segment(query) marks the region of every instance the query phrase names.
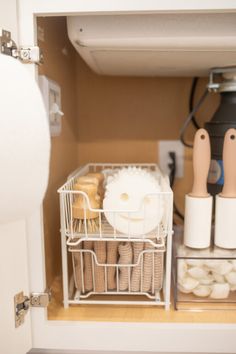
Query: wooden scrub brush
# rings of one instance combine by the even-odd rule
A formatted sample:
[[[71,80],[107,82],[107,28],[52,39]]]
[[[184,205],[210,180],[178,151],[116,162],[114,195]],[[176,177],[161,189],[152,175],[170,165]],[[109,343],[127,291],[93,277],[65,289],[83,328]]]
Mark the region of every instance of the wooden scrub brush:
[[[87,177],[96,178],[98,181],[98,193],[102,200],[104,197],[104,185],[103,187],[104,181],[104,174],[100,172],[92,172],[88,173],[85,177]]]
[[[72,208],[72,213],[74,220],[75,227],[76,231],[81,232],[85,232],[92,233],[96,232],[99,228],[99,221],[98,223],[99,212],[90,210],[87,200],[83,194],[77,194],[74,202]],[[100,209],[100,198],[97,193],[97,188],[96,184],[92,183],[76,183],[73,189],[83,192],[87,195],[90,204],[90,208],[95,209]]]

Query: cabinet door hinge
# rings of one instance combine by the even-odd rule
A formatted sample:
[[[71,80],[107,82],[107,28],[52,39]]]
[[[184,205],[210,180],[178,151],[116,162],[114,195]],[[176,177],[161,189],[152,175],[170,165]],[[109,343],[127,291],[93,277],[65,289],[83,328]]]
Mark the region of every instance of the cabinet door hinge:
[[[51,297],[52,295],[50,290],[47,290],[43,293],[31,293],[30,298],[30,306],[33,307],[47,307],[49,304],[51,300]]]
[[[4,30],[5,29],[0,29],[0,53],[8,55],[20,60],[24,63],[28,63],[41,64],[43,59],[41,51],[39,47],[37,46],[22,46],[18,48],[17,47],[14,41],[12,40],[11,36],[11,32]]]
[[[30,307],[47,307],[49,304],[51,300],[51,290],[47,290],[43,293],[31,293],[30,297],[26,296],[22,291],[14,296],[15,321],[15,326],[16,328],[23,324],[24,322],[25,317]]]

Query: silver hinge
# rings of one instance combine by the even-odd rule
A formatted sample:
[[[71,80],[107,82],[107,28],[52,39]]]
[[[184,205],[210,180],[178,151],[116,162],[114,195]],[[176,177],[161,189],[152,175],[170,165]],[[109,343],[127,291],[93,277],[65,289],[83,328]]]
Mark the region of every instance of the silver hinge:
[[[21,292],[14,296],[14,300],[15,318],[15,326],[16,328],[23,324],[24,322],[25,316],[27,313],[29,309],[30,305],[30,299]]]
[[[12,39],[11,36],[11,32],[7,31],[3,29],[0,29],[0,53],[8,55],[20,60],[24,63],[28,63],[41,64],[42,62],[42,54],[40,48],[37,46],[23,46],[19,48],[18,49],[15,43]]]
[[[43,293],[31,293],[30,299],[30,303],[31,307],[47,307],[49,304],[51,300],[51,292],[52,291],[48,290]]]
[[[29,297],[24,295],[23,291],[19,293],[14,296],[15,321],[15,326],[16,328],[23,324],[25,319],[25,317],[30,307],[47,307],[49,304],[51,300],[51,292],[52,291],[48,290],[43,293],[32,293]]]

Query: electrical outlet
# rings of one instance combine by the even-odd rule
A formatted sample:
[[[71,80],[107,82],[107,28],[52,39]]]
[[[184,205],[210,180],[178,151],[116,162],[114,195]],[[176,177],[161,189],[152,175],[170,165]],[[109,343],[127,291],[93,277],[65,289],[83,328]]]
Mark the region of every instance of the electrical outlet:
[[[159,141],[158,145],[159,165],[161,169],[164,174],[169,174],[170,170],[169,169],[168,164],[172,162],[169,156],[169,152],[173,151],[176,155],[176,178],[182,178],[184,173],[184,147],[182,143],[178,140],[161,140],[163,141]]]

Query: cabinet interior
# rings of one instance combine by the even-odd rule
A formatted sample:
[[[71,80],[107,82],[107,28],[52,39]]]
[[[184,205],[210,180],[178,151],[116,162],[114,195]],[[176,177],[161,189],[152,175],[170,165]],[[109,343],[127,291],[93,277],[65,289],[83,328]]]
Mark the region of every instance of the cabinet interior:
[[[57,190],[65,181],[68,175],[80,165],[90,162],[125,162],[132,163],[147,162],[154,163],[158,162],[158,141],[163,140],[178,140],[180,129],[188,113],[188,103],[192,79],[176,77],[171,78],[119,77],[101,76],[93,73],[77,53],[68,39],[65,17],[39,17],[37,21],[38,35],[38,44],[43,51],[44,61],[38,72],[57,82],[61,86],[63,116],[62,121],[62,132],[60,136],[51,138],[51,154],[49,182],[43,205],[46,269],[46,276],[47,286],[51,287],[55,296],[48,312],[49,319],[76,320],[90,320],[162,322],[193,322],[233,322],[234,313],[227,314],[210,312],[199,313],[177,312],[173,310],[166,312],[161,308],[130,306],[90,306],[86,305],[72,306],[66,310],[62,307],[60,229],[59,197]],[[184,160],[184,177],[176,180],[174,188],[175,202],[183,213],[184,207],[184,195],[190,190],[192,181],[191,150],[186,148]],[[213,115],[218,102],[217,95],[211,95],[197,115],[200,126]],[[207,79],[203,77],[199,82],[196,93],[196,100],[204,89]],[[189,127],[186,139],[192,140],[194,129]],[[175,219],[176,224],[181,220]]]

